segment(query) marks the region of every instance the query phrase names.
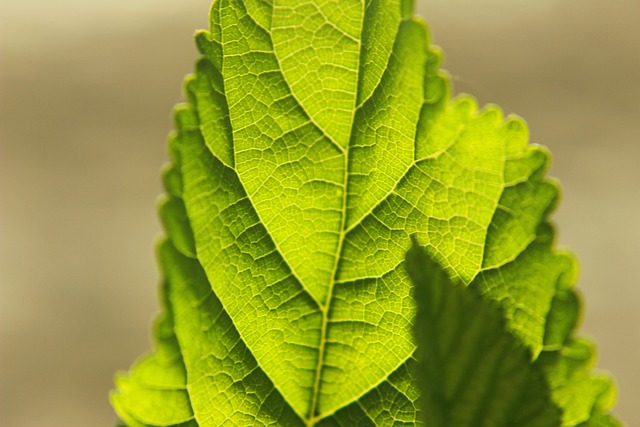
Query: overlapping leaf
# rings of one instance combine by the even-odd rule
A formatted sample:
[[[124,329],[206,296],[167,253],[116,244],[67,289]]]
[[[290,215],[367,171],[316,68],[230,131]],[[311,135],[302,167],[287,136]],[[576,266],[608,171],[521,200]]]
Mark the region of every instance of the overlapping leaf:
[[[559,426],[561,422],[561,410],[553,403],[550,390],[540,364],[531,362],[531,353],[505,326],[505,319],[501,309],[495,302],[482,297],[474,283],[466,287],[452,284],[445,273],[417,244],[407,254],[407,270],[415,285],[416,312],[415,331],[418,348],[416,354],[420,362],[419,381],[423,413],[426,425],[434,427],[495,427],[499,426],[540,427]]]
[[[564,353],[570,348],[577,307],[572,289],[574,261],[554,250],[546,218],[557,197],[557,188],[544,179],[549,157],[542,149],[527,145],[527,131],[521,119],[505,119],[495,106],[479,111],[471,97],[450,99],[448,80],[439,69],[440,53],[430,45],[425,25],[409,13],[410,2],[398,0],[218,0],[212,5],[210,31],[200,31],[196,41],[203,55],[185,86],[188,102],[176,110],[176,130],[169,143],[172,163],[163,174],[168,195],[160,209],[168,237],[158,251],[166,282],[165,341],[159,341],[155,355],[137,364],[129,375],[120,378],[112,399],[121,418],[130,425],[167,426],[189,423],[201,426],[236,425],[328,426],[411,425],[419,423],[412,326],[415,309],[403,260],[413,234],[454,280],[475,286],[503,307],[509,330],[536,356],[549,354],[547,378],[554,388],[553,401],[565,410],[564,425],[575,425],[609,409],[609,383],[591,379],[584,365],[569,363]],[[579,388],[588,403],[580,406],[567,399],[576,377],[594,386]],[[141,372],[148,363],[165,369],[167,378],[149,382]]]

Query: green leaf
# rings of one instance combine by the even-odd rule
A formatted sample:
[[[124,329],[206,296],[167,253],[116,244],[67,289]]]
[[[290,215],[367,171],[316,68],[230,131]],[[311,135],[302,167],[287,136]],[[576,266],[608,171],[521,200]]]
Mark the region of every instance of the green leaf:
[[[591,378],[586,367],[566,363],[578,309],[574,291],[575,263],[571,256],[556,251],[547,218],[557,199],[557,186],[544,178],[550,157],[542,148],[527,145],[528,134],[522,119],[506,118],[494,105],[480,111],[471,97],[451,98],[448,77],[440,70],[441,54],[430,42],[425,24],[410,13],[411,0],[218,0],[211,7],[209,31],[199,31],[195,39],[202,56],[184,86],[188,102],[175,108],[176,131],[169,138],[170,165],[162,172],[167,195],[159,209],[168,239],[160,245],[159,258],[166,284],[166,318],[170,320],[172,358],[165,358],[166,345],[158,341],[154,355],[175,382],[164,388],[144,381],[137,363],[112,397],[117,412],[128,425],[179,425],[186,422],[204,426],[233,425],[418,425],[418,396],[412,327],[415,314],[411,282],[403,265],[412,234],[454,282],[473,286],[502,308],[507,328],[535,358],[545,356],[545,377],[559,388],[552,396],[557,405],[570,407],[568,420],[586,421],[591,413],[606,415],[611,402],[593,390],[583,406],[572,403],[564,394],[573,393],[579,401],[583,389],[572,386],[574,378]]]
[[[531,353],[520,340],[506,329],[505,318],[501,307],[492,300],[484,299],[474,284],[467,286],[453,284],[437,263],[433,262],[423,249],[416,245],[407,253],[407,270],[415,285],[414,289],[417,308],[415,323],[415,334],[418,347],[417,354],[420,365],[418,381],[422,392],[422,406],[425,424],[432,427],[535,426],[546,427],[561,425],[561,410],[552,402],[551,389],[539,364],[531,361]]]
[[[190,427],[199,425],[195,422],[186,386],[186,374],[177,340],[174,332],[173,313],[172,305],[167,301],[166,286],[162,286],[164,313],[156,319],[155,326],[156,349],[155,353],[141,358],[134,366],[129,374],[119,374],[116,378],[117,391],[112,392],[110,399],[112,404],[126,425],[133,427],[146,427],[179,426]]]

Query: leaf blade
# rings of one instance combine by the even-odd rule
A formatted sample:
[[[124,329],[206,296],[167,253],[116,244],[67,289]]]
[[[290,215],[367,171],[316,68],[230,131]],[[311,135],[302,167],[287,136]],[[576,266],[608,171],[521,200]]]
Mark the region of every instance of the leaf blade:
[[[211,30],[197,33],[196,40],[203,57],[185,86],[188,103],[176,109],[176,132],[169,141],[172,164],[163,174],[168,197],[160,209],[173,253],[160,262],[182,272],[173,278],[181,320],[175,334],[186,352],[187,389],[200,425],[219,425],[225,420],[281,425],[279,416],[259,408],[269,399],[276,399],[288,423],[335,425],[386,425],[419,423],[411,326],[415,312],[404,260],[413,233],[455,280],[476,287],[503,307],[507,328],[535,355],[566,349],[573,332],[578,305],[572,299],[573,260],[555,251],[546,220],[557,199],[557,187],[544,178],[548,163],[546,152],[527,146],[527,127],[520,119],[505,118],[496,106],[479,111],[472,97],[450,98],[450,83],[439,67],[442,54],[430,44],[427,28],[409,15],[410,1],[372,0],[366,2],[219,0],[211,6]],[[197,356],[231,330],[246,356],[247,385],[235,380],[231,398],[211,384]],[[227,329],[201,337],[193,326],[199,324],[182,295],[209,284],[209,308],[228,318]],[[318,40],[326,46],[349,39],[360,44],[343,58],[331,58],[330,51],[311,52],[316,30],[330,34]],[[308,80],[309,74],[325,75],[324,67],[354,71],[357,78],[345,77],[339,98],[323,81]],[[605,391],[593,395],[580,414],[595,408],[606,414]],[[525,280],[529,268],[534,266],[542,281]],[[502,276],[521,279],[518,287],[509,287]],[[557,375],[559,363],[549,361],[548,376]],[[314,9],[310,14],[284,12],[307,7]],[[217,365],[209,374],[225,373],[228,366]],[[553,315],[553,309],[575,313],[567,316]],[[191,274],[200,277],[198,285],[188,281]],[[296,43],[296,30],[307,31]],[[306,14],[313,30],[304,29]],[[216,402],[216,415],[206,412]],[[197,304],[192,311],[207,315]],[[270,384],[256,391],[251,385]],[[228,399],[238,400],[239,411]],[[589,379],[589,370],[578,370]]]

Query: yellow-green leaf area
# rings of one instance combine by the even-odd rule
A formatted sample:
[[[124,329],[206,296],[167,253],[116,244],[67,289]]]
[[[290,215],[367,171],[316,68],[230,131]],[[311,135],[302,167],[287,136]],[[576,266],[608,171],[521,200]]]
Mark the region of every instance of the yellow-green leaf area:
[[[169,138],[170,164],[162,171],[166,194],[158,206],[166,237],[158,248],[163,280],[163,324],[155,336],[170,338],[169,354],[165,340],[157,340],[154,354],[118,379],[112,401],[122,421],[131,426],[248,426],[369,426],[420,425],[419,376],[413,328],[416,308],[404,260],[413,235],[457,286],[471,286],[496,305],[504,317],[503,327],[532,358],[544,362],[544,380],[559,385],[550,398],[564,411],[563,425],[578,425],[591,419],[609,423],[610,395],[582,364],[566,370],[580,306],[574,290],[576,263],[570,255],[557,251],[548,217],[558,199],[557,185],[545,178],[550,156],[542,148],[528,144],[528,131],[522,119],[504,115],[497,106],[480,108],[471,96],[452,97],[449,79],[440,68],[442,54],[431,42],[427,26],[410,12],[411,0],[217,0],[210,9],[210,29],[197,32],[196,42],[201,55],[184,85],[186,102],[175,108],[175,130]],[[158,410],[161,401],[169,407]]]

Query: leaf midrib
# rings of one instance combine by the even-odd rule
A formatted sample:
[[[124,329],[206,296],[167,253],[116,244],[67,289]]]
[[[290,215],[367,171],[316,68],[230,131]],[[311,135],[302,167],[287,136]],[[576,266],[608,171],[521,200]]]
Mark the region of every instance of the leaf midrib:
[[[343,147],[332,138],[306,110],[288,83],[280,63],[281,58],[277,56],[275,48],[272,52],[278,64],[278,68],[289,88],[289,94],[303,110],[310,123],[323,134],[330,143],[340,151],[344,160],[344,170],[340,232],[332,270],[331,279],[328,284],[327,293],[324,303],[318,300],[302,281],[289,262],[285,261],[292,274],[315,302],[322,317],[321,335],[318,347],[318,356],[312,394],[311,404],[307,416],[299,414],[306,426],[311,427],[337,410],[352,403],[387,379],[388,375],[369,387],[361,393],[342,403],[339,407],[331,408],[323,413],[316,414],[318,408],[325,357],[326,340],[328,331],[330,306],[335,284],[342,282],[337,280],[345,238],[361,221],[373,212],[366,212],[353,226],[347,227],[348,202],[349,198],[348,189],[349,185],[350,145],[354,138],[355,126],[355,119],[358,112],[375,94],[382,80],[383,72],[375,87],[367,98],[358,103],[358,94],[360,93],[361,65],[363,45],[362,38],[366,23],[365,18],[367,7],[364,1],[361,1],[363,17],[358,44],[358,65],[356,69],[356,91],[353,101],[351,120],[351,134],[347,146]],[[272,32],[263,27],[246,11],[248,16],[254,24],[260,27],[269,35],[272,47],[274,46]],[[397,186],[397,182],[390,192],[384,196],[376,206],[390,195]],[[398,21],[398,26],[411,19],[403,18]],[[403,365],[411,356],[401,361],[398,366]],[[416,164],[415,160],[407,169],[407,171]],[[276,241],[274,241],[276,248],[282,253]],[[394,54],[392,49],[388,62]],[[251,197],[247,192],[247,196],[251,201]],[[237,153],[234,148],[234,158]],[[389,67],[386,63],[385,70]],[[260,214],[256,213],[260,219]],[[264,224],[264,220],[259,220]]]
[[[320,307],[322,318],[321,332],[314,384],[312,394],[312,398],[308,418],[305,420],[308,427],[313,427],[317,421],[321,420],[326,415],[322,414],[315,415],[317,411],[323,370],[326,342],[326,338],[329,320],[329,310],[334,288],[338,274],[338,270],[342,256],[343,244],[347,233],[346,226],[348,199],[350,152],[351,141],[353,140],[355,128],[354,124],[356,115],[359,108],[358,101],[361,74],[360,69],[360,62],[362,58],[362,38],[365,26],[366,6],[363,0],[361,0],[362,12],[362,22],[360,30],[360,35],[357,41],[358,47],[358,62],[356,70],[356,93],[354,94],[351,121],[351,128],[350,137],[347,146],[343,149],[344,168],[340,233],[338,237],[338,243],[330,280],[325,301]],[[340,146],[334,140],[327,135],[327,136],[335,145]]]

